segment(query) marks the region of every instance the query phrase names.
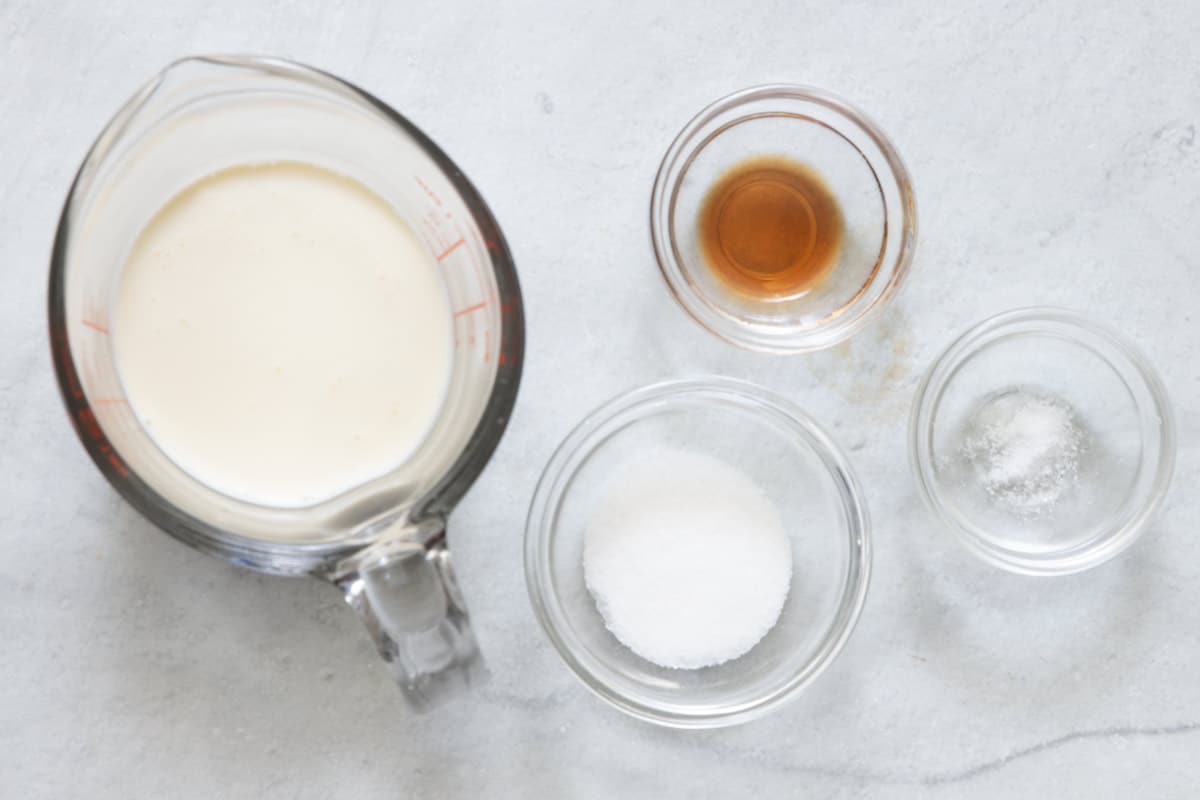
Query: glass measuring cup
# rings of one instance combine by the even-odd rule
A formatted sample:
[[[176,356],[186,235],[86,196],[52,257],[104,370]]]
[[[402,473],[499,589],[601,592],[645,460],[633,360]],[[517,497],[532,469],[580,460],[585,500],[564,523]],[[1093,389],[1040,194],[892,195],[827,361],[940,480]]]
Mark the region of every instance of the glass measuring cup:
[[[449,158],[416,127],[371,95],[326,73],[280,59],[221,56],[183,59],[171,65],[137,92],[106,126],[82,164],[65,203],[55,241],[50,272],[49,317],[52,352],[61,392],[74,426],[93,461],[124,498],[167,533],[209,554],[270,574],[318,576],[337,585],[363,621],[410,703],[422,709],[465,686],[480,675],[480,661],[446,546],[446,517],[483,468],[502,435],[515,399],[522,364],[524,331],[521,297],[511,256],[496,222],[479,194]],[[448,397],[427,439],[402,466],[336,497],[304,508],[274,508],[228,497],[190,476],[165,455],[134,415],[115,368],[109,314],[125,255],[143,226],[164,202],[189,184],[226,166],[285,160],[307,162],[358,180],[389,202],[410,225],[439,266],[453,311],[455,351]]]

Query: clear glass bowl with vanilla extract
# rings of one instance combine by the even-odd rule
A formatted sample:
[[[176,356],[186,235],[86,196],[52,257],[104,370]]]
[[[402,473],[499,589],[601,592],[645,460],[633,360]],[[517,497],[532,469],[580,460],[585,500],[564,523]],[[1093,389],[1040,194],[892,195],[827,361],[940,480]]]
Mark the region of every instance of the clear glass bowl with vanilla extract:
[[[674,297],[697,322],[718,336],[747,349],[779,353],[803,353],[829,347],[853,335],[895,295],[911,263],[916,239],[916,208],[909,175],[896,150],[879,127],[847,101],[821,90],[791,85],[770,85],[743,90],[713,103],[688,123],[668,149],[656,178],[651,201],[651,232],[658,264]]]

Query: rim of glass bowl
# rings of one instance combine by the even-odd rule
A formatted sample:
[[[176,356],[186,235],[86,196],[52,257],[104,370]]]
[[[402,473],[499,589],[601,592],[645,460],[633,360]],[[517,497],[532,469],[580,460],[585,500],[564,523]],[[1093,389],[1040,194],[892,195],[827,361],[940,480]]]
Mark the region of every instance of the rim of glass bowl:
[[[895,296],[912,263],[917,234],[917,213],[911,177],[895,147],[880,127],[854,105],[835,94],[813,87],[791,84],[770,84],[743,89],[717,100],[698,113],[676,136],[662,159],[651,193],[650,228],[652,243],[659,269],[674,299],[699,325],[726,341],[749,350],[793,354],[811,352],[832,346],[856,334]],[[749,104],[772,100],[789,103],[815,104],[838,115],[845,123],[842,129],[830,127],[857,150],[880,183],[884,207],[884,249],[870,278],[850,302],[833,312],[816,326],[803,330],[766,325],[734,317],[718,308],[693,286],[682,266],[675,240],[673,219],[681,182],[697,155],[722,132],[740,123],[764,115],[760,110],[716,123],[727,114]],[[866,136],[879,152],[871,157],[842,132],[849,127]],[[881,279],[887,281],[882,291],[863,306],[864,290]],[[896,209],[889,207],[886,197],[893,192],[899,199]]]
[[[1051,307],[1030,307],[1003,312],[983,320],[962,333],[935,359],[917,388],[910,417],[909,447],[912,472],[925,503],[968,550],[989,564],[1020,574],[1038,576],[1059,576],[1081,572],[1106,562],[1128,548],[1142,534],[1163,502],[1173,475],[1176,450],[1175,423],[1167,392],[1154,367],[1140,350],[1115,329],[1070,310]],[[1158,420],[1159,452],[1154,478],[1144,496],[1136,500],[1133,515],[1118,520],[1103,534],[1065,551],[1040,554],[1015,552],[991,543],[941,498],[933,468],[932,431],[942,397],[958,370],[985,347],[1001,339],[1040,333],[1054,333],[1090,350],[1112,365],[1114,355],[1130,364],[1151,397]],[[1105,343],[1109,352],[1099,352],[1091,343],[1075,336],[1081,333]],[[1143,440],[1155,433],[1143,426]],[[1128,374],[1112,366],[1124,381]]]
[[[758,386],[730,378],[713,376],[670,380],[645,386],[619,395],[592,411],[569,433],[551,457],[536,487],[528,517],[525,541],[525,566],[527,589],[539,623],[568,667],[588,689],[605,701],[635,718],[673,728],[716,728],[757,719],[790,698],[813,682],[841,651],[857,623],[865,601],[871,570],[870,525],[863,492],[843,452],[820,426],[794,404]],[[819,455],[837,485],[849,522],[846,528],[850,554],[839,604],[815,653],[791,678],[761,696],[733,705],[695,709],[683,703],[657,703],[623,693],[599,679],[594,668],[598,661],[581,645],[555,592],[550,555],[556,518],[566,491],[578,469],[614,433],[641,418],[643,413],[670,407],[683,398],[735,403],[787,421],[801,439]]]

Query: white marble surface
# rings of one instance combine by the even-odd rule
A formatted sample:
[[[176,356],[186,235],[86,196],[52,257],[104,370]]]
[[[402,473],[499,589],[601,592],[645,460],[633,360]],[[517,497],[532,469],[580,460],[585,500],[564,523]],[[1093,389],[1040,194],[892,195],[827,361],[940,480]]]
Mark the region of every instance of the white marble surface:
[[[495,4],[193,0],[175,2],[0,0],[0,535],[0,795],[31,798],[396,797],[1189,797],[1200,778],[1200,582],[1200,381],[1196,233],[1200,219],[1200,7],[1191,2],[859,2]],[[453,519],[452,546],[494,678],[481,692],[431,717],[410,716],[341,598],[318,582],[265,578],[196,554],[155,530],[118,499],[84,455],[63,415],[48,360],[43,294],[52,229],[73,170],[100,126],[136,86],[177,55],[209,51],[268,51],[316,64],[372,89],[432,134],[474,179],[501,220],[517,259],[528,305],[529,359],[517,411],[495,459]],[[525,595],[520,554],[525,509],[539,471],[559,437],[595,403],[638,382],[703,371],[753,378],[800,401],[839,435],[866,485],[876,526],[876,576],[862,621],[844,654],[807,694],[769,718],[737,729],[692,734],[653,729],[604,707],[573,680],[537,627]],[[907,473],[903,424],[916,377],[950,333],[992,312],[1032,303],[1066,304],[1112,321],[1140,342],[1160,367],[1178,410],[1182,440],[1176,482],[1161,521],[1124,557],[1087,575],[1045,581],[1008,576],[971,561],[920,506]],[[659,157],[678,128],[701,106],[726,91],[765,81],[809,82],[853,97],[892,134],[916,178],[922,235],[911,279],[894,308],[847,347],[789,361],[738,352],[696,328],[667,298],[648,247],[647,198]]]

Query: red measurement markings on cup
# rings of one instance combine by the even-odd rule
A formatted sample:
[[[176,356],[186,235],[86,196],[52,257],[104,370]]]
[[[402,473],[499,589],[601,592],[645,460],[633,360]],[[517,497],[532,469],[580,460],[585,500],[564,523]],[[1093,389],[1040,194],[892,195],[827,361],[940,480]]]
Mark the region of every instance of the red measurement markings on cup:
[[[465,240],[461,237],[459,239],[450,245],[437,256],[436,260],[440,263],[451,254],[459,247],[464,244]]]
[[[129,473],[122,459],[115,451],[104,434],[91,407],[78,405],[85,403],[83,390],[79,383],[77,374],[72,366],[65,370],[67,389],[70,401],[72,423],[81,437],[94,443],[95,448],[92,452],[97,461],[102,460],[123,477],[127,477]],[[52,345],[63,360],[70,361],[70,351],[65,334],[54,334],[52,338]],[[107,329],[102,325],[92,324],[90,320],[85,320],[84,325],[107,335]],[[101,398],[105,400],[118,398]]]
[[[422,216],[421,220],[428,234],[432,249],[436,253],[435,260],[441,263],[467,242],[466,238],[452,213],[446,208],[438,194],[423,180],[414,174],[413,179],[433,206]]]
[[[463,316],[472,312],[486,308],[486,302],[480,302],[462,309],[455,312],[453,316],[456,318]]]
[[[414,180],[430,200],[432,200],[439,208],[443,207],[441,201],[437,194],[418,176],[414,175]]]
[[[94,414],[88,407],[78,411],[73,420],[81,434],[97,443],[100,456],[119,474],[123,477],[128,477],[128,470],[120,456],[116,453],[104,435]]]
[[[435,261],[450,273],[458,276],[473,275],[478,285],[478,292],[486,298],[488,282],[485,277],[487,269],[472,252],[468,244],[468,237],[456,218],[429,184],[418,175],[413,175],[413,180],[429,202],[429,207],[420,217],[421,233],[430,252],[434,254]],[[474,350],[482,334],[484,363],[492,361],[492,344],[491,317],[485,314],[479,322],[471,317],[472,313],[488,309],[487,300],[482,301],[454,310],[453,317],[456,322],[454,340],[455,350],[462,346]],[[484,243],[489,250],[497,247],[497,242],[489,239]],[[497,357],[500,364],[506,363],[502,352]]]
[[[81,321],[84,326],[103,334],[107,335],[109,331],[107,326],[97,321],[85,318]]]

